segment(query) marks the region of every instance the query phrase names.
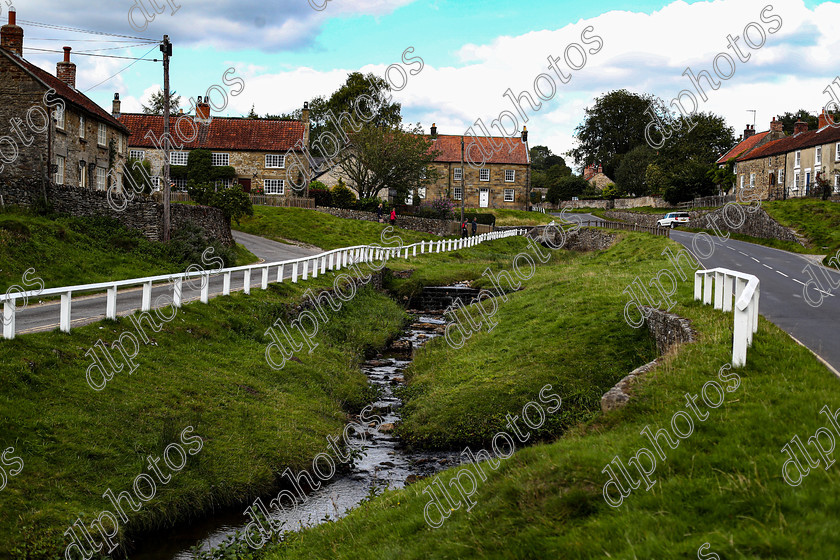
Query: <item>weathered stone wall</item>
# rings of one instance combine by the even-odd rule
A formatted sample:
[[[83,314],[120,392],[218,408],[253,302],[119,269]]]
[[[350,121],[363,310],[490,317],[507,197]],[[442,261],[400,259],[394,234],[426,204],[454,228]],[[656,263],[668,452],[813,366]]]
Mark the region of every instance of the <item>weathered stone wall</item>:
[[[3,78],[0,82],[0,98],[3,102],[0,106],[0,121],[2,125],[0,136],[8,136],[16,146],[17,152],[14,161],[8,162],[16,154],[7,142],[3,142],[2,146],[4,162],[0,174],[4,180],[15,178],[33,178],[43,176],[47,169],[47,144],[48,132],[36,133],[26,123],[27,113],[33,106],[46,110],[43,100],[45,88],[35,81],[18,66],[9,61],[5,56],[0,56],[0,74]],[[20,130],[24,131],[26,139],[33,142],[28,148],[21,141],[20,136],[11,129],[11,119],[24,121],[18,126]],[[34,109],[31,119],[37,128],[44,125],[38,116]]]
[[[560,208],[570,208],[574,209],[583,208],[616,209],[644,207],[667,208],[671,206],[660,197],[649,197],[644,197],[608,200],[588,200],[564,201],[560,203]]]
[[[451,227],[450,222],[446,220],[440,220],[428,218],[420,218],[412,216],[401,216],[397,215],[396,225],[401,228],[428,233],[441,236],[449,235]],[[378,222],[377,214],[373,212],[366,212],[349,209],[344,209],[328,207],[316,207],[317,211],[332,215],[338,217],[348,219],[353,219]],[[389,223],[387,212],[383,217],[385,223]]]
[[[138,197],[131,201],[127,201],[124,211],[116,211],[109,205],[106,192],[58,185],[50,183],[45,186],[47,199],[56,212],[81,217],[97,217],[104,216],[116,219],[126,227],[139,231],[147,239],[160,241],[163,227],[163,206],[150,199]],[[203,230],[208,238],[216,240],[230,246],[234,244],[229,224],[220,209],[208,207],[173,204],[171,208],[172,229],[176,230],[188,223],[193,223]],[[23,179],[15,181],[0,180],[0,192],[6,205],[28,206],[43,196],[41,181],[34,179]]]
[[[526,189],[529,166],[513,164],[496,164],[488,163],[483,167],[490,170],[489,181],[480,181],[480,170],[465,162],[463,169],[466,194],[464,201],[465,206],[469,208],[480,208],[480,189],[489,189],[488,208],[504,208],[523,209],[526,204]],[[431,165],[442,175],[436,183],[428,187],[426,200],[442,197],[455,200],[455,187],[461,187],[461,181],[454,179],[454,169],[461,167],[461,163],[435,163]],[[504,196],[505,189],[513,189],[514,201],[505,202]],[[514,182],[505,182],[505,170],[514,170]]]
[[[538,226],[531,229],[526,235],[551,248],[556,247],[579,251],[586,251],[607,250],[615,241],[618,235],[600,230],[582,227],[577,231],[560,230],[556,227]]]

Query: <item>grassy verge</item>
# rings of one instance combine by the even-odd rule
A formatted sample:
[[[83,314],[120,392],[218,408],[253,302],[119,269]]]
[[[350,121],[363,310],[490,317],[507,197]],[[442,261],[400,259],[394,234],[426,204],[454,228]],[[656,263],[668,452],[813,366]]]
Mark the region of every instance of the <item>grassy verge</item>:
[[[130,519],[120,527],[119,541],[248,500],[274,489],[286,466],[296,471],[309,466],[314,455],[328,451],[327,435],[337,436],[345,425],[347,412],[359,410],[371,397],[366,378],[357,367],[365,354],[381,346],[401,329],[406,315],[392,300],[367,288],[320,328],[314,353],[300,352],[279,371],[265,364],[266,328],[281,316],[288,325],[293,304],[300,300],[303,289],[326,287],[333,278],[328,274],[303,285],[274,284],[267,290],[216,298],[207,305],[195,303],[186,306],[156,333],[145,323],[149,344],[141,344],[135,372],[118,371],[99,393],[86,383],[86,369],[94,362],[86,354],[99,339],[109,345],[124,332],[137,333],[129,318],[75,328],[71,335],[54,332],[23,336],[4,342],[0,360],[0,448],[12,447],[24,463],[23,471],[10,478],[0,497],[0,558],[57,558],[70,540],[61,535],[78,517],[89,527],[102,510],[115,511],[103,492],[134,492],[132,483],[139,474],[148,473],[147,456],[160,457],[189,425],[204,442],[199,454],[189,457],[183,471],[171,472],[161,461],[160,469],[172,479],[165,485],[158,482],[156,495],[135,513],[123,502]],[[141,482],[140,491],[148,493],[148,488]]]
[[[835,255],[840,249],[840,203],[810,199],[792,199],[783,201],[770,201],[762,202],[762,208],[782,225],[793,228],[806,237],[817,253]]]
[[[382,233],[388,224],[359,220],[339,218],[328,214],[307,209],[254,206],[254,216],[241,219],[239,225],[234,228],[238,230],[282,242],[290,240],[309,244],[328,250],[355,245],[379,243],[383,245]],[[387,234],[385,241],[388,245],[388,238],[399,236],[404,244],[412,244],[420,241],[440,238],[432,235],[396,227],[394,232]]]
[[[65,217],[38,217],[22,211],[10,210],[0,214],[0,292],[15,284],[26,289],[37,289],[37,286],[21,286],[23,272],[32,267],[36,269],[34,275],[43,279],[46,287],[55,287],[182,272],[191,264],[202,264],[201,254],[210,245],[193,231],[187,232],[167,244],[146,240],[138,232],[124,228],[115,220]],[[225,248],[215,244],[215,255],[220,255],[231,267],[256,262],[257,258],[243,247]]]
[[[480,213],[488,213],[496,216],[496,226],[518,226],[548,224],[556,218],[547,213],[523,211],[524,210],[506,209],[476,208],[470,210]],[[456,207],[456,220],[458,217],[458,210]]]
[[[426,524],[423,514],[438,480],[445,488],[463,468],[450,470],[399,491],[389,492],[357,509],[344,519],[290,536],[287,543],[268,554],[269,559],[362,558],[696,558],[700,547],[723,558],[832,558],[840,555],[840,538],[837,534],[840,466],[814,469],[798,488],[787,485],[781,474],[787,456],[779,451],[796,433],[804,440],[828,423],[817,413],[822,406],[840,407],[837,380],[808,352],[775,327],[762,319],[744,368],[719,375],[731,356],[733,317],[692,301],[690,281],[679,285],[675,312],[692,320],[700,340],[671,355],[635,389],[635,398],[624,408],[577,426],[556,441],[520,450],[496,468],[484,463],[470,512],[461,503],[437,530]],[[584,310],[604,298],[621,303],[621,293],[636,276],[646,280],[668,264],[660,254],[672,241],[626,233],[623,240],[607,252],[569,257],[566,266],[554,266],[554,289],[541,320],[552,321],[558,307],[569,306]],[[658,457],[651,488],[637,487],[618,508],[608,506],[601,494],[609,476],[601,471],[618,455],[624,464],[641,448],[654,449],[641,429],[666,429],[679,446],[672,449],[660,439],[667,460]],[[541,364],[527,363],[532,350],[498,357],[505,367],[485,366],[517,377],[520,369],[560,371],[565,360],[576,365],[582,356],[568,356],[563,341],[578,324],[556,325],[548,338],[534,338],[533,344],[555,348],[552,361],[545,361],[550,352],[537,351]],[[716,409],[697,400],[700,421],[686,406],[686,393],[698,395],[710,380],[727,389]],[[693,432],[684,439],[676,438],[670,423],[679,410],[693,417]],[[486,348],[477,334],[463,347],[464,361],[482,361]],[[537,275],[523,291],[511,295],[510,307],[522,304],[541,281]],[[604,367],[599,361],[584,357],[579,369],[582,377],[597,375],[587,369]],[[676,424],[684,435],[687,427],[683,416]],[[530,320],[521,326],[528,331],[538,328]],[[480,394],[465,406],[480,406]],[[604,321],[614,321],[616,312],[605,314]],[[711,403],[721,397],[711,388]],[[430,346],[429,355],[442,350]]]

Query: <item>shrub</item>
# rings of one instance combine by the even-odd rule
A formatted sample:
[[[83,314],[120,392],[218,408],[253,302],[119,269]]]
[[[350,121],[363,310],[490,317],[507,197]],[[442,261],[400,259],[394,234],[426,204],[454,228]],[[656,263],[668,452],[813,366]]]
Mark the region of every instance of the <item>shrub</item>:
[[[249,195],[243,191],[241,186],[237,184],[227,188],[220,188],[208,183],[197,183],[191,180],[187,189],[192,200],[199,204],[216,207],[222,210],[229,222],[232,218],[238,224],[240,218],[246,215],[253,216],[253,206]]]
[[[316,206],[328,207],[333,205],[332,195],[328,187],[320,181],[312,181],[309,186],[309,190],[310,198],[314,198]]]
[[[375,212],[379,204],[383,204],[383,212],[390,212],[390,207],[388,202],[375,197],[366,198],[360,199],[356,202],[356,208],[359,210],[369,212]]]
[[[431,201],[431,206],[436,213],[434,217],[441,219],[451,219],[454,215],[453,211],[455,204],[452,200],[441,198]]]
[[[334,206],[341,208],[353,208],[356,202],[356,198],[352,191],[348,188],[345,185],[341,179],[339,179],[339,184],[332,189],[331,193]]]

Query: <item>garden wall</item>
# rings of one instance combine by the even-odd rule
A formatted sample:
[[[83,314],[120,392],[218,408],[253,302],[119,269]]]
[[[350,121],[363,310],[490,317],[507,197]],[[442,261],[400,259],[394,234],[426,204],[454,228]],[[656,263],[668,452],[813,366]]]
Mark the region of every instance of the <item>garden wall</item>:
[[[397,215],[396,225],[401,228],[418,231],[440,236],[451,235],[451,230],[450,221],[427,218],[422,218],[411,216],[401,216]],[[376,213],[347,209],[328,207],[316,207],[315,210],[341,218],[363,220],[377,222],[378,218]],[[384,214],[383,217],[386,223],[388,223],[388,214]]]

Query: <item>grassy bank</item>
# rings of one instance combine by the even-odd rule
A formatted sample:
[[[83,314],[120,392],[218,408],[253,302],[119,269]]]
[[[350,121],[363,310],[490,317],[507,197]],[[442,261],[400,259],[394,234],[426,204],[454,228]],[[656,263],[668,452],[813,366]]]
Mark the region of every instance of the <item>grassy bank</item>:
[[[288,325],[292,304],[298,302],[304,289],[327,287],[332,279],[330,274],[302,285],[272,284],[269,290],[212,299],[208,305],[189,303],[156,333],[145,323],[149,344],[141,344],[135,372],[117,372],[102,391],[94,391],[86,382],[86,369],[94,362],[86,354],[99,339],[109,345],[124,332],[138,333],[128,318],[75,328],[71,335],[55,332],[29,335],[3,342],[0,357],[0,448],[12,447],[25,465],[0,494],[0,558],[60,558],[69,540],[61,535],[79,516],[88,527],[101,511],[114,509],[102,493],[130,491],[135,477],[148,471],[147,456],[160,457],[189,425],[204,443],[198,455],[189,456],[182,471],[172,473],[161,461],[160,468],[172,481],[157,485],[157,494],[135,514],[123,502],[130,519],[120,527],[120,540],[252,499],[276,487],[280,474],[288,467],[296,471],[309,467],[315,454],[329,451],[326,435],[339,436],[350,411],[358,411],[371,397],[366,378],[357,367],[365,354],[382,345],[401,329],[406,315],[392,300],[367,288],[322,326],[315,340],[320,345],[309,355],[304,348],[280,370],[272,370],[265,361],[266,328],[281,316]],[[150,491],[141,481],[140,492]]]
[[[423,520],[435,479],[447,487],[461,469],[455,469],[382,496],[358,508],[344,519],[290,536],[287,544],[271,551],[269,559],[360,558],[695,558],[706,543],[705,554],[717,553],[722,558],[833,558],[840,554],[835,503],[840,499],[839,465],[812,470],[799,487],[789,486],[781,476],[786,457],[779,450],[797,433],[804,441],[827,422],[817,413],[823,405],[840,408],[838,381],[807,351],[774,326],[762,320],[743,369],[719,373],[731,356],[733,317],[692,301],[690,282],[682,282],[673,311],[690,319],[700,339],[672,354],[635,389],[635,397],[624,409],[586,421],[555,441],[523,449],[497,466],[483,465],[471,512],[462,504],[435,530]],[[583,318],[602,299],[613,301],[620,309],[602,313],[604,322],[614,321],[625,301],[620,294],[634,278],[648,279],[668,264],[660,253],[672,241],[626,233],[622,242],[602,253],[566,256],[563,265],[545,267],[555,275],[543,298],[531,301],[540,307],[540,321],[552,322],[563,307],[575,308]],[[567,355],[565,341],[579,325],[601,328],[594,313],[582,323],[558,321],[547,337],[533,337],[531,347],[520,348],[514,331],[496,341],[502,350],[508,341],[520,351],[488,355],[484,340],[476,334],[461,350],[461,364],[477,363],[500,374],[495,381],[502,394],[510,376],[517,380],[525,369],[549,379],[567,362],[578,365],[581,378],[597,376],[604,364],[591,356]],[[609,476],[601,471],[618,455],[624,464],[641,448],[654,449],[641,429],[666,429],[679,445],[673,450],[660,438],[666,460],[658,456],[650,490],[638,486],[617,508],[610,507],[601,495]],[[686,407],[686,393],[697,395],[710,380],[728,389],[721,398],[710,389],[711,402],[722,398],[716,409],[697,400],[698,417]],[[458,401],[461,415],[482,404],[488,390],[470,385],[469,377],[486,377],[471,370],[462,377],[462,391],[475,397]],[[541,281],[539,274],[504,306],[521,312]],[[693,432],[684,439],[676,438],[670,422],[679,410],[693,417]],[[457,387],[450,380],[460,373],[450,373],[442,379],[426,379],[432,393],[440,386],[442,401]],[[448,350],[431,345],[418,362],[417,379],[422,380],[420,363]],[[521,327],[526,332],[542,333],[528,310]],[[684,417],[676,423],[685,435]],[[455,500],[461,497],[455,489],[449,489]]]
[[[532,212],[520,210],[508,209],[477,208],[471,210],[480,213],[486,213],[493,214],[496,218],[496,226],[522,226],[547,224],[556,219],[548,213],[544,214],[540,212]],[[459,210],[457,207],[455,210],[457,220]]]
[[[254,215],[240,220],[237,230],[282,242],[294,241],[312,245],[327,250],[348,246],[375,243],[393,245],[388,239],[399,236],[404,244],[412,244],[420,241],[440,238],[432,235],[396,227],[394,232],[388,234],[383,243],[382,232],[389,225],[369,221],[339,218],[328,214],[307,209],[254,206]]]
[[[211,244],[202,239],[195,231],[177,233],[173,241],[167,244],[146,240],[138,232],[124,228],[117,221],[106,219],[75,218],[63,216],[41,217],[17,210],[8,210],[0,214],[0,292],[13,285],[21,285],[23,273],[30,268],[35,268],[34,276],[42,278],[46,287],[55,287],[182,272],[192,263],[202,264],[201,254]],[[241,246],[229,249],[215,244],[215,255],[220,255],[231,267],[256,262],[256,257]],[[27,289],[37,289],[37,286],[21,286]]]
[[[762,207],[775,219],[783,225],[794,229],[806,237],[817,253],[833,256],[840,250],[840,204],[833,202],[814,199],[791,199],[783,201],[770,201],[762,202]]]

